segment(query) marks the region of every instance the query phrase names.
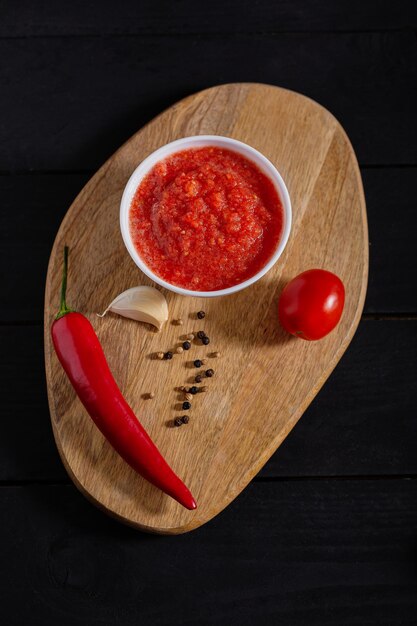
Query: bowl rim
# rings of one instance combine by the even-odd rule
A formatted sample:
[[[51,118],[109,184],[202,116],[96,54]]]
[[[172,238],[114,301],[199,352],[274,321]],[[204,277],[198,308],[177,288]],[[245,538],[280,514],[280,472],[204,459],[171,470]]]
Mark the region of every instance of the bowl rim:
[[[260,152],[244,142],[228,137],[220,135],[194,135],[178,139],[163,145],[143,159],[131,174],[123,192],[120,204],[120,229],[125,246],[132,259],[142,272],[152,280],[164,288],[182,295],[197,297],[216,297],[235,293],[255,283],[267,273],[279,259],[285,248],[290,234],[292,221],[292,210],[290,197],[283,178],[275,166]],[[179,151],[194,147],[204,147],[210,145],[227,148],[244,156],[251,161],[271,180],[281,200],[284,216],[283,230],[275,250],[266,263],[256,274],[242,282],[227,288],[211,291],[197,291],[177,286],[166,281],[153,272],[144,262],[137,251],[130,236],[129,221],[130,206],[135,192],[145,176],[156,163]]]

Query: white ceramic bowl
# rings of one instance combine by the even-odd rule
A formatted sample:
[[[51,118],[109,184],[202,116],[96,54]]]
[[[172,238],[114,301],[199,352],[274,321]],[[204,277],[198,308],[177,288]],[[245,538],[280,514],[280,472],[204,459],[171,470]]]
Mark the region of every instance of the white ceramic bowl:
[[[289,237],[291,226],[292,214],[290,198],[285,184],[281,176],[273,164],[257,150],[242,142],[227,137],[212,135],[202,135],[182,138],[165,145],[149,155],[133,172],[126,186],[121,200],[120,213],[120,224],[122,236],[127,249],[134,262],[148,277],[163,287],[170,290],[183,295],[203,297],[212,297],[231,294],[243,289],[254,283],[267,273],[281,256]],[[196,291],[183,288],[169,283],[158,276],[143,262],[132,241],[129,228],[129,212],[133,197],[144,176],[149,172],[156,163],[179,151],[198,147],[214,146],[231,150],[237,152],[256,164],[259,168],[273,183],[281,200],[283,208],[283,230],[276,249],[262,269],[250,278],[229,288],[213,291]]]

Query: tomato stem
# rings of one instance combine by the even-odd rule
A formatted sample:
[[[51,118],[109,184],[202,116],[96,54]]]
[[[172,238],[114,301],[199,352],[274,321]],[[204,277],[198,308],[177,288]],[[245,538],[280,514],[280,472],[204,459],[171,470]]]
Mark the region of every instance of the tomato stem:
[[[72,309],[68,308],[66,302],[67,277],[68,271],[68,263],[69,247],[65,245],[64,250],[64,257],[63,274],[61,287],[60,304],[60,309],[56,316],[56,320],[64,316],[68,313],[72,312]]]

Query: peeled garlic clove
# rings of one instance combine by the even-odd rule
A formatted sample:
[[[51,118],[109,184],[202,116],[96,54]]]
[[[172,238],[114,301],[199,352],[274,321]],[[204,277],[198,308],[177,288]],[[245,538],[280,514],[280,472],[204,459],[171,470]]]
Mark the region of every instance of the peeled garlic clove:
[[[153,287],[147,286],[138,286],[127,290],[115,298],[106,309],[99,317],[103,317],[110,311],[125,317],[139,321],[151,324],[160,330],[168,318],[168,307],[166,299],[162,293]]]

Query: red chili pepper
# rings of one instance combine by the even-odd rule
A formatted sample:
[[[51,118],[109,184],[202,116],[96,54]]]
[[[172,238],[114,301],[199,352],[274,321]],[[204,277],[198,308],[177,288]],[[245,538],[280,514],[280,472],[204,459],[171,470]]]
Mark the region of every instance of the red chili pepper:
[[[51,331],[54,346],[59,359],[78,396],[96,425],[120,456],[136,471],[147,480],[190,510],[195,509],[197,505],[190,491],[169,466],[138,420],[119,389],[111,373],[99,340],[89,320],[83,315],[68,308],[66,304],[66,291],[68,260],[68,247],[64,248],[64,267],[62,284],[60,309],[52,326]]]

